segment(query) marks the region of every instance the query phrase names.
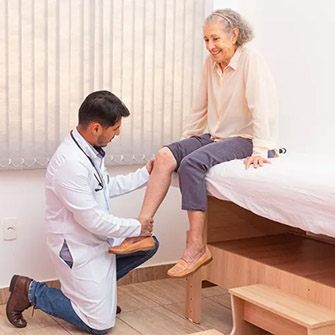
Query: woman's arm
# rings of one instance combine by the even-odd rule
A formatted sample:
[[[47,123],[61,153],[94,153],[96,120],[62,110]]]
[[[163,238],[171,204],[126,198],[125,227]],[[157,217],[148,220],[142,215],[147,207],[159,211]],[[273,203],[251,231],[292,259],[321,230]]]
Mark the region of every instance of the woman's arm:
[[[268,150],[273,149],[273,133],[277,123],[277,100],[274,82],[267,65],[261,55],[254,51],[250,53],[245,72],[246,94],[247,103],[252,117],[253,133],[253,151],[252,156],[247,158],[245,162],[247,169],[251,164],[255,167],[261,166],[265,163],[270,163],[267,159],[268,154]]]

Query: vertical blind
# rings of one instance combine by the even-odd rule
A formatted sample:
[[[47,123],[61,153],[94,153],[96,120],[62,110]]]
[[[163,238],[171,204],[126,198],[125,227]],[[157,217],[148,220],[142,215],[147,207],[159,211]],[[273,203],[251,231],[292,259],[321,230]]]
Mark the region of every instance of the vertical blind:
[[[77,123],[78,108],[86,95],[93,91],[103,89],[113,92],[128,106],[131,116],[123,120],[121,135],[107,147],[106,164],[140,164],[150,159],[160,146],[180,138],[182,127],[182,121],[191,108],[193,98],[196,93],[202,70],[203,56],[202,26],[205,14],[205,0],[0,0],[0,116],[0,169],[23,169],[44,167],[61,141]]]

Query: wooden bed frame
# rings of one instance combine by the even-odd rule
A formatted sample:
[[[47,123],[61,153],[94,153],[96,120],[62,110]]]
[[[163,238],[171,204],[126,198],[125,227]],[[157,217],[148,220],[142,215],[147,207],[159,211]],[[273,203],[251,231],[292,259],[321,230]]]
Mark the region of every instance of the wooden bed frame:
[[[212,283],[228,289],[253,284],[267,284],[278,288],[284,291],[310,300],[319,304],[335,310],[335,246],[330,238],[321,241],[314,237],[310,237],[304,231],[287,226],[256,215],[230,202],[219,200],[209,195],[205,234],[205,238],[213,256],[213,261],[187,278],[186,293],[185,316],[196,323],[201,323],[201,294],[202,282],[206,280]]]

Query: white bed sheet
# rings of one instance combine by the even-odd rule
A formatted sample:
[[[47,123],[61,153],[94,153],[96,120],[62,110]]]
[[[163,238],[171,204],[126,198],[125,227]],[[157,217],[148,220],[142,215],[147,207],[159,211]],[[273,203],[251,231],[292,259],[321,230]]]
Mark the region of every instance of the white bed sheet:
[[[245,170],[242,159],[216,165],[212,167],[206,177],[208,193],[217,198],[231,201],[259,215],[290,226],[299,228],[317,234],[322,234],[335,237],[335,157],[318,156],[312,155],[287,153],[271,160],[271,164],[266,164],[262,168]]]

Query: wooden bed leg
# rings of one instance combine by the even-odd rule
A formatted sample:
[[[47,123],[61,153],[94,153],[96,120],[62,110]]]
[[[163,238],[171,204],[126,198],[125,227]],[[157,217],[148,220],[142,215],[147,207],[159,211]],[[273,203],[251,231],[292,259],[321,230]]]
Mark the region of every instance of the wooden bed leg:
[[[186,290],[185,313],[185,317],[191,321],[195,323],[201,323],[201,298],[202,278],[201,271],[197,271],[186,278]]]
[[[233,320],[233,327],[232,331],[229,335],[260,335],[264,334],[264,331],[257,327],[247,322],[243,319],[244,311],[244,301],[241,299],[237,297],[231,295],[232,308]]]

